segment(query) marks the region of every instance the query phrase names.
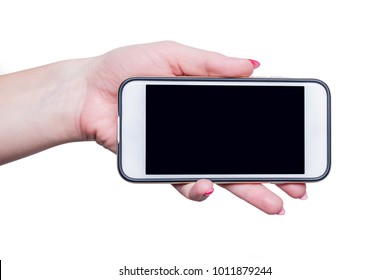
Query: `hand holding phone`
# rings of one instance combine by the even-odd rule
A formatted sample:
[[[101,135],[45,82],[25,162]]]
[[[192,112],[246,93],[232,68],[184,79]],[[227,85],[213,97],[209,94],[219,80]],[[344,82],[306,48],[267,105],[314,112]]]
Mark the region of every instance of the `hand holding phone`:
[[[86,139],[95,139],[99,143],[117,154],[118,143],[116,126],[118,117],[117,111],[118,89],[123,81],[129,77],[146,76],[204,76],[227,77],[247,77],[253,74],[254,65],[247,59],[229,57],[215,52],[210,52],[171,42],[160,42],[150,44],[130,46],[111,51],[101,57],[96,58],[96,67],[92,76],[92,81],[96,81],[89,89],[89,99],[85,101],[86,106],[83,110],[83,118],[79,121],[82,125],[81,130]],[[223,185],[225,189],[261,210],[270,214],[276,214],[282,212],[283,202],[281,198],[270,190],[273,189],[258,183],[238,183],[229,185]],[[212,183],[207,180],[200,180],[195,183],[175,184],[174,187],[185,197],[192,200],[205,200],[204,194],[212,190]],[[278,186],[286,192],[290,197],[297,198],[305,197],[306,185],[302,183],[291,183]],[[189,137],[197,137],[196,134]]]
[[[217,53],[198,49],[171,42],[161,42],[125,47],[113,50],[101,56],[60,62],[4,76],[1,82],[6,91],[3,96],[3,121],[0,126],[8,136],[0,152],[1,156],[0,165],[63,143],[78,141],[93,140],[117,154],[117,91],[122,81],[128,77],[149,75],[154,76],[198,76],[239,77],[250,76],[258,64],[246,59],[228,57]],[[228,190],[267,213],[279,213],[283,206],[281,199],[260,183],[254,184],[241,184],[223,185]],[[199,180],[195,183],[173,185],[179,192],[191,200],[203,200],[212,189],[212,183],[207,180]],[[305,184],[296,184],[280,186],[290,196],[299,198],[305,195]],[[46,95],[51,104],[42,103],[42,110],[37,110],[29,105]],[[68,85],[54,92],[46,90],[48,85]],[[36,122],[39,127],[35,130],[31,130],[31,122]],[[29,87],[25,87],[25,83],[19,84],[20,80],[28,81]],[[37,137],[37,130],[42,131],[41,137]],[[19,110],[12,110],[16,104]],[[9,127],[18,128],[9,131]],[[7,87],[14,90],[7,92]],[[24,119],[29,122],[19,122]]]
[[[233,58],[214,52],[210,52],[171,42],[161,42],[149,44],[130,46],[113,50],[100,57],[94,58],[94,64],[93,73],[89,75],[89,80],[94,81],[88,89],[88,97],[85,103],[80,120],[81,126],[80,130],[86,139],[94,139],[106,148],[118,154],[117,130],[116,126],[118,117],[117,110],[118,106],[117,102],[118,98],[117,93],[121,83],[129,77],[146,76],[204,76],[227,77],[246,77],[252,75],[254,67],[248,59]],[[283,201],[279,196],[272,192],[272,188],[259,183],[236,183],[222,186],[238,197],[269,214],[277,214],[283,212]],[[195,183],[175,184],[175,188],[185,197],[192,200],[204,200],[204,194],[212,188],[211,182],[207,180],[200,180]],[[288,183],[290,184],[277,185],[293,198],[300,198],[306,195],[306,187],[304,183]],[[196,133],[188,137],[197,137]],[[201,108],[196,112],[202,112]]]

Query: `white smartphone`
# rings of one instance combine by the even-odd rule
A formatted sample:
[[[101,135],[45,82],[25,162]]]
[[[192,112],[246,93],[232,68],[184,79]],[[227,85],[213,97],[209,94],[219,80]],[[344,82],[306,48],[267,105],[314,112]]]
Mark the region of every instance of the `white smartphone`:
[[[118,131],[118,169],[124,179],[134,182],[189,182],[204,178],[220,183],[261,181],[262,182],[305,182],[322,180],[330,171],[330,91],[325,83],[317,79],[239,78],[230,79],[218,78],[130,78],[123,82],[119,90]]]

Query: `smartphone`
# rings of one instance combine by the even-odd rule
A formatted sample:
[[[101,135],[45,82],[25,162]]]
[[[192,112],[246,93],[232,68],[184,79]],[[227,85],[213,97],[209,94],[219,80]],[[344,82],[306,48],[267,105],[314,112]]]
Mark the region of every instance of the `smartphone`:
[[[330,117],[330,91],[325,83],[316,79],[254,78],[147,78],[128,78],[119,88],[118,133],[118,169],[123,179],[134,182],[191,182],[203,178],[221,183],[236,182],[306,182],[322,180],[329,173],[331,156],[330,145],[331,128]]]

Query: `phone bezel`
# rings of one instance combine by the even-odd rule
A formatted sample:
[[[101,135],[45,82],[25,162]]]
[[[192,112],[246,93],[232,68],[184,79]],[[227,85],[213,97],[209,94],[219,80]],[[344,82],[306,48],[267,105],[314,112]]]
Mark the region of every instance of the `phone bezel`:
[[[301,182],[318,181],[326,177],[330,169],[330,92],[328,86],[323,82],[317,79],[268,78],[225,78],[163,77],[136,77],[125,80],[120,87],[118,95],[118,171],[125,180],[136,182],[165,182],[174,183],[195,181],[202,178],[209,179],[215,182],[251,182],[255,181],[270,182],[292,182],[297,181]],[[195,84],[210,84],[215,85],[219,84],[238,85],[244,86],[259,83],[263,85],[305,86],[305,174],[241,174],[187,175],[145,175],[145,92],[146,84]],[[313,162],[316,162],[313,170]]]

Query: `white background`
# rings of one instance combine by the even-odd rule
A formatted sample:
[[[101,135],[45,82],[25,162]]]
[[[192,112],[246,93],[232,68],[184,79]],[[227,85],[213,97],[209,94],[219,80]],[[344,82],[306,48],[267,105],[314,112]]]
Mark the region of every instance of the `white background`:
[[[274,273],[267,279],[389,279],[389,182],[389,83],[390,47],[388,38],[390,22],[386,1],[120,1],[43,1],[3,0],[0,5],[0,73],[7,73],[65,59],[98,55],[120,46],[168,39],[233,56],[257,59],[263,65],[254,73],[258,76],[313,77],[327,81],[332,93],[332,169],[328,179],[308,186],[309,199],[305,201],[291,199],[275,188],[270,186],[285,199],[285,216],[268,216],[219,188],[203,203],[192,202],[183,198],[169,185],[135,185],[123,181],[116,171],[116,156],[94,143],[77,143],[64,145],[0,167],[0,254],[4,279],[127,279],[117,273],[122,266],[135,267],[181,266],[210,269],[214,266],[272,266]],[[226,279],[220,277],[175,277],[175,279]],[[247,279],[236,276],[227,279]]]

